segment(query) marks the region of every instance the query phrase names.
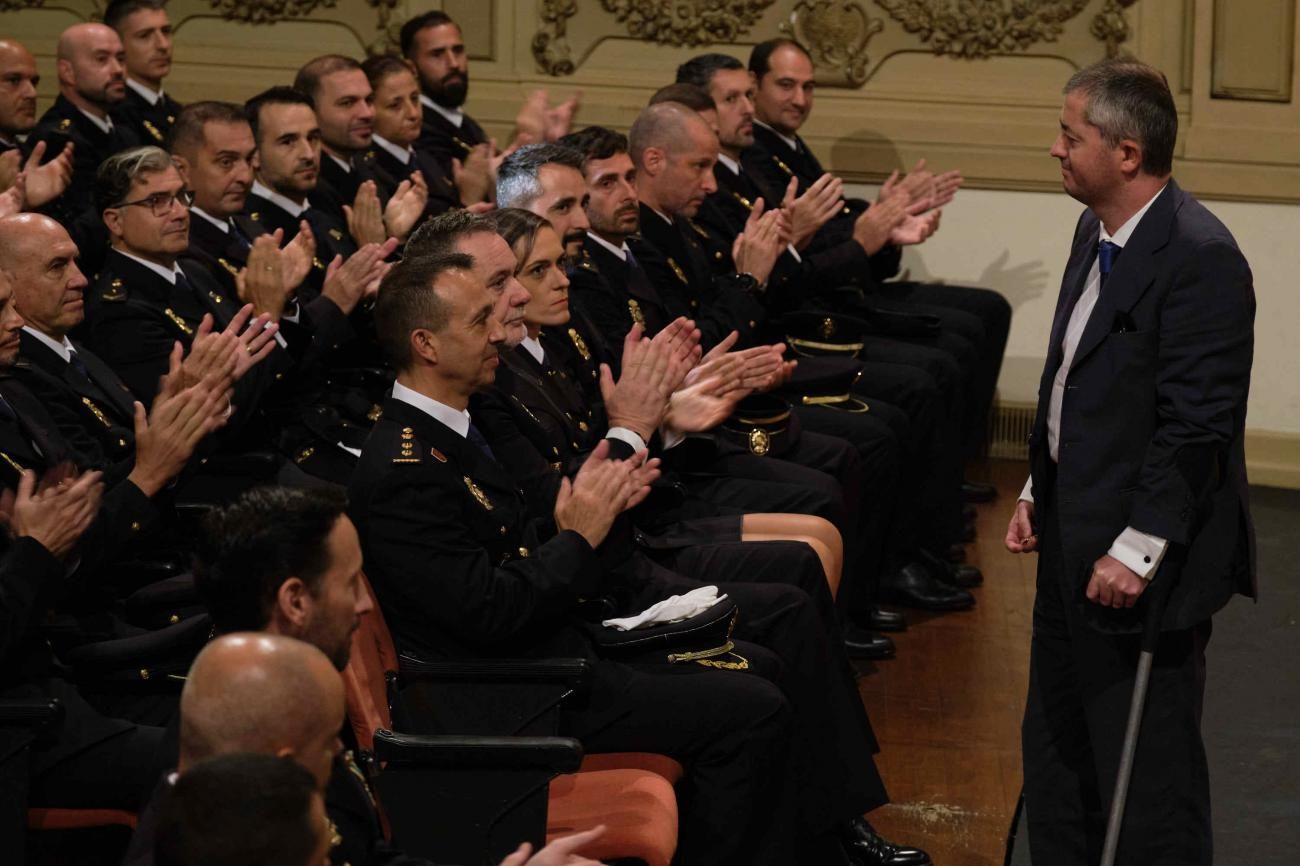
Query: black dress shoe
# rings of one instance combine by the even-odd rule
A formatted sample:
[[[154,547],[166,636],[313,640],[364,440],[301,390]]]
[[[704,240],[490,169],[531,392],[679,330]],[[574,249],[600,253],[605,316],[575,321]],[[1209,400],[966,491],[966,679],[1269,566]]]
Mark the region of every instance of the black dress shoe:
[[[926,852],[920,849],[897,845],[881,837],[865,819],[858,818],[853,820],[844,831],[842,841],[850,861],[858,866],[932,866],[932,860]]]
[[[893,658],[896,654],[895,643],[888,637],[876,634],[852,623],[846,623],[842,630],[843,641],[846,653],[850,658],[876,660]]]
[[[961,489],[963,497],[967,502],[984,503],[993,501],[997,496],[997,489],[993,484],[963,480]]]
[[[941,582],[950,586],[967,589],[982,585],[984,579],[981,571],[973,565],[951,563],[927,550],[921,550],[918,554],[918,561],[925,566],[931,575]]]
[[[901,632],[906,630],[907,626],[906,618],[901,612],[885,610],[873,605],[869,619],[869,627],[872,631],[883,632]]]
[[[966,590],[948,586],[936,580],[922,564],[913,562],[906,565],[897,571],[882,578],[880,592],[882,599],[904,606],[926,610],[943,611],[966,610],[975,604],[975,598]]]

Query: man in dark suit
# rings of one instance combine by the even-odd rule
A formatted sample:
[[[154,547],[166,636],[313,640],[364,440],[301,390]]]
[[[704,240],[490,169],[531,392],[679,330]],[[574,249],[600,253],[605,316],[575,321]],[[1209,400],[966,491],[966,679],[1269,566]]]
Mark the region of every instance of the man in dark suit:
[[[110,111],[125,99],[125,55],[120,38],[111,28],[99,23],[79,23],[68,28],[59,36],[57,64],[60,94],[51,108],[42,116],[27,143],[29,147],[40,141],[46,142],[46,159],[56,155],[69,143],[74,145],[72,179],[64,194],[49,205],[48,212],[66,226],[80,250],[88,271],[94,274],[102,263],[107,245],[107,235],[92,202],[96,171],[105,158],[121,150],[142,143],[133,130],[113,123]]]
[[[173,31],[166,9],[166,0],[112,0],[104,12],[104,23],[118,33],[125,51],[126,83],[125,98],[113,108],[111,113],[115,121],[131,130],[139,143],[163,146],[182,105],[163,91],[163,79],[169,74],[172,65]]]
[[[1211,864],[1212,852],[1208,774],[1199,728],[1211,616],[1236,592],[1254,596],[1254,537],[1249,514],[1243,440],[1253,345],[1254,299],[1250,269],[1227,228],[1170,178],[1177,123],[1174,101],[1162,73],[1135,60],[1106,61],[1076,73],[1067,84],[1053,156],[1060,160],[1065,191],[1088,207],[1078,222],[1051,333],[1031,442],[1031,475],[1006,534],[1012,552],[1040,551],[1029,688],[1023,733],[1026,807],[1034,862],[1081,864],[1095,861],[1117,770],[1140,632],[1153,595],[1166,598],[1117,862],[1128,864]]]
[[[617,515],[643,496],[655,464],[643,464],[644,451],[611,461],[612,444],[601,443],[572,481],[565,480],[553,500],[519,491],[519,481],[504,471],[466,410],[472,393],[492,381],[506,330],[493,310],[498,301],[473,257],[459,254],[407,258],[386,277],[376,312],[380,335],[400,377],[365,448],[349,494],[371,577],[398,645],[421,656],[459,658],[564,655],[593,659],[594,690],[588,705],[566,713],[563,727],[593,751],[639,748],[687,758],[692,805],[683,808],[681,862],[783,862],[791,836],[841,852],[835,831],[851,832],[854,855],[874,843],[875,863],[925,863],[924,853],[888,847],[858,819],[848,819],[884,797],[872,764],[864,715],[807,596],[790,586],[722,583],[747,612],[735,635],[769,641],[770,650],[747,642],[742,650],[762,670],[775,653],[791,674],[776,676],[780,689],[761,676],[734,676],[738,659],[688,668],[612,661],[599,656],[586,620],[603,618],[584,599],[609,600],[635,610],[673,585],[678,593],[696,583],[658,568],[632,582],[617,570],[623,557],[602,545]],[[797,789],[803,804],[772,824],[755,824],[777,805],[768,795]],[[797,737],[784,761],[785,706]],[[501,249],[507,278],[513,271],[513,254]],[[826,761],[831,753],[843,766],[832,771]],[[762,771],[751,761],[766,754]]]
[[[926,242],[939,227],[939,210],[955,193],[961,182],[960,172],[950,171],[940,175],[914,170],[897,185],[885,184],[875,204],[849,198],[844,209],[817,231],[813,246],[835,248],[856,241],[865,245],[870,263],[859,282],[869,292],[868,307],[934,316],[941,322],[940,333],[921,346],[897,345],[889,347],[896,356],[904,353],[915,361],[926,360],[917,350],[933,344],[956,359],[962,373],[962,389],[967,395],[962,423],[967,458],[978,457],[987,429],[987,420],[1005,348],[1011,313],[1010,304],[996,292],[962,286],[923,284],[902,281],[884,282],[898,275],[902,247]],[[756,85],[752,145],[745,150],[742,164],[775,195],[782,195],[793,178],[800,196],[825,176],[823,166],[797,133],[812,111],[815,88],[813,63],[804,48],[791,39],[779,38],[755,45],[748,64]],[[871,211],[889,208],[889,199],[900,190],[907,192],[911,202],[902,220],[880,220]],[[994,491],[986,485],[971,484],[968,493],[974,498],[991,498]],[[882,241],[878,230],[887,229]]]
[[[422,174],[415,172],[408,178],[395,178],[379,167],[373,148],[374,113],[372,88],[360,63],[351,58],[338,55],[324,55],[305,64],[296,74],[294,87],[312,98],[321,130],[320,177],[312,199],[322,208],[350,208],[352,213],[347,217],[355,237],[362,222],[368,222],[365,237],[357,237],[358,241],[381,242],[388,237],[405,239],[423,212],[429,190]],[[378,223],[358,219],[376,204],[380,210]]]

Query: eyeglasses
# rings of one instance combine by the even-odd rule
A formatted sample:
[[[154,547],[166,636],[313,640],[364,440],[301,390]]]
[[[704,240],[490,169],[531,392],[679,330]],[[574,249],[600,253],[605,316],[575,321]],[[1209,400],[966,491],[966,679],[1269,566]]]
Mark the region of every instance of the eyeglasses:
[[[139,206],[148,207],[155,217],[163,217],[168,215],[176,202],[187,208],[191,205],[194,199],[193,191],[182,190],[174,193],[166,192],[158,192],[140,200],[123,202],[114,207],[122,207]]]

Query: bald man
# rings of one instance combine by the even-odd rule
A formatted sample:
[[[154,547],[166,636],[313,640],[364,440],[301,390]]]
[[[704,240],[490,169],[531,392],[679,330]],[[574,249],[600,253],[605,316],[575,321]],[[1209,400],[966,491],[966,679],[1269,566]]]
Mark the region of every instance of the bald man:
[[[164,779],[164,786],[201,761],[230,753],[253,752],[292,758],[312,774],[321,790],[327,790],[327,808],[335,831],[343,838],[330,850],[335,863],[433,866],[427,860],[405,856],[384,847],[355,856],[347,838],[355,825],[340,822],[339,803],[340,787],[351,786],[362,798],[347,805],[364,811],[382,839],[378,814],[364,787],[358,785],[360,774],[339,739],[345,716],[345,698],[342,680],[332,659],[315,646],[283,635],[263,633],[234,633],[213,640],[195,659],[181,696],[180,745],[177,772]],[[131,866],[153,864],[152,850],[158,798],[157,794],[142,816],[124,863]],[[568,851],[595,835],[588,833],[555,842],[530,862],[534,866],[596,866],[585,859],[544,859],[547,852]],[[524,866],[522,859],[505,862]]]
[[[95,174],[101,162],[113,153],[142,143],[131,130],[113,124],[109,111],[125,99],[125,52],[120,38],[112,28],[96,23],[80,23],[67,28],[57,42],[57,69],[60,95],[36,125],[29,142],[46,141],[48,155],[57,154],[69,142],[74,144],[72,180],[63,196],[50,207],[49,213],[65,225],[80,249],[91,274],[98,270],[107,245],[107,234],[92,204]]]

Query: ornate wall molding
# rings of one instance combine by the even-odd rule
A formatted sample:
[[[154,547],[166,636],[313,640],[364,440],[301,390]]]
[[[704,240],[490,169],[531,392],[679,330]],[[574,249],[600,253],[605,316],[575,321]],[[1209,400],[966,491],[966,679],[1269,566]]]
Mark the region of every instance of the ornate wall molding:
[[[938,54],[962,57],[984,57],[994,54],[1022,52],[1038,43],[1056,41],[1063,31],[1064,25],[1087,7],[1090,0],[875,0],[885,10],[910,33],[915,33]]]
[[[1107,0],[1102,9],[1094,18],[1090,27],[1091,34],[1106,45],[1107,55],[1113,57],[1118,54],[1120,45],[1129,39],[1130,32],[1128,22],[1123,11],[1134,4],[1137,0]]]
[[[279,20],[305,18],[320,8],[333,8],[337,0],[209,0],[210,6],[224,18],[250,23],[269,23]]]
[[[866,51],[870,39],[884,29],[884,21],[871,16],[857,3],[850,0],[798,0],[788,19],[779,26],[782,31],[791,35],[810,50],[818,67],[838,70],[850,86],[857,87],[867,81],[869,58]]]
[[[542,23],[531,42],[531,50],[540,70],[551,76],[565,76],[573,74],[576,68],[567,38],[567,21],[577,13],[577,0],[540,0],[539,15]]]
[[[705,44],[734,42],[755,24],[774,0],[601,0],[602,7],[615,15],[617,21],[626,25],[628,33],[636,38],[676,46],[696,46]]]

